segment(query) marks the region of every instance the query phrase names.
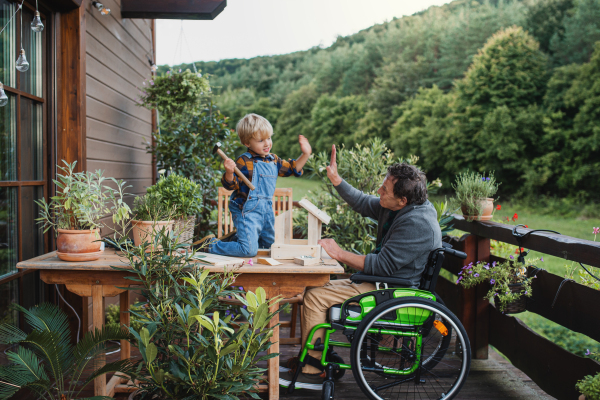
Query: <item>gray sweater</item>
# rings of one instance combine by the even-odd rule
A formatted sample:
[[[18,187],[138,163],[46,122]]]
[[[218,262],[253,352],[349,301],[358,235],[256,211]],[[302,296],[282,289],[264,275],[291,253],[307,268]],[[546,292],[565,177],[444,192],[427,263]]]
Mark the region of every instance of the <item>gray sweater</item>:
[[[417,288],[429,254],[432,250],[442,247],[441,239],[442,235],[437,219],[437,213],[432,204],[428,201],[421,205],[407,205],[399,211],[386,235],[381,239],[383,227],[391,211],[382,207],[377,196],[367,195],[351,186],[345,180],[335,188],[340,195],[353,209],[364,217],[369,217],[378,221],[377,241],[381,243],[381,251],[377,254],[373,253],[366,255],[364,273],[377,276],[391,276],[410,280]]]

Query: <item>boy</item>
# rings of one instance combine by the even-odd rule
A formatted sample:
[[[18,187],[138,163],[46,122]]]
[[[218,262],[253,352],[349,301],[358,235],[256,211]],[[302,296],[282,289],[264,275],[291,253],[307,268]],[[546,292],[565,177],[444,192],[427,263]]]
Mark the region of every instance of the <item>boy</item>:
[[[225,172],[221,181],[225,189],[233,190],[230,200],[230,209],[233,221],[237,231],[237,241],[225,242],[216,240],[209,244],[208,249],[209,253],[241,257],[252,257],[256,256],[258,248],[270,248],[275,239],[274,224],[275,219],[272,204],[277,177],[296,176],[302,176],[304,166],[311,154],[312,150],[308,140],[300,134],[299,141],[302,154],[297,160],[283,160],[276,155],[271,153],[273,129],[268,120],[261,116],[254,114],[248,114],[237,123],[236,131],[242,144],[247,147],[248,151],[237,158],[236,162],[230,159],[224,161]],[[253,192],[234,173],[235,165],[252,183],[256,188]]]

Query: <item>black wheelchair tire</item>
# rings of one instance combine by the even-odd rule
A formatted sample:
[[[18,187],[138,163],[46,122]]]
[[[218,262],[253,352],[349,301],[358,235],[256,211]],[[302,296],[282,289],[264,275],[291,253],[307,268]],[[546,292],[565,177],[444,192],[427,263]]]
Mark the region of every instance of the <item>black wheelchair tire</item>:
[[[383,400],[369,385],[363,375],[360,356],[362,342],[365,337],[370,326],[378,319],[390,311],[390,308],[397,309],[402,307],[419,306],[442,315],[454,326],[457,337],[461,342],[463,350],[461,365],[461,372],[452,385],[451,389],[447,392],[442,393],[439,398],[449,400],[455,397],[462,387],[469,373],[471,358],[470,345],[466,331],[456,316],[444,306],[437,302],[422,298],[412,297],[405,297],[387,301],[377,306],[362,320],[357,329],[354,336],[351,347],[351,362],[352,370],[355,380],[365,395],[372,400]],[[410,385],[414,385],[414,382],[406,382]]]
[[[335,385],[333,381],[324,381],[322,389],[322,400],[333,400],[334,398]]]

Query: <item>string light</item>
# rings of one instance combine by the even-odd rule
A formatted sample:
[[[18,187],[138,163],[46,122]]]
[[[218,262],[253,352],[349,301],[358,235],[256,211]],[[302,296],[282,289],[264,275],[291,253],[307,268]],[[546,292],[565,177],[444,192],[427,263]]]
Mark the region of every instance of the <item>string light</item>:
[[[42,32],[44,28],[44,26],[41,20],[39,11],[38,10],[38,1],[36,0],[36,9],[35,13],[34,18],[31,23],[31,30],[37,33]]]
[[[21,29],[20,33],[21,39],[21,47],[20,54],[17,60],[16,65],[16,69],[21,72],[26,72],[29,68],[29,63],[27,60],[25,51],[23,47],[23,41],[22,36],[23,32],[22,15],[22,7],[21,10],[20,14],[21,24]]]
[[[1,81],[0,84],[0,107],[3,107],[7,105],[9,100],[4,90],[4,87]]]

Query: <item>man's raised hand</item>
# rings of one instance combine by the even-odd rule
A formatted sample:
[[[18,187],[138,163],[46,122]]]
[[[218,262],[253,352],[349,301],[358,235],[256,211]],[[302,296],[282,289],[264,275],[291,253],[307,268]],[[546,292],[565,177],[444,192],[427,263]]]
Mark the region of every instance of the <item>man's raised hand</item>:
[[[336,149],[335,145],[336,144],[332,145],[332,150],[330,162],[330,165],[326,167],[327,172],[327,176],[330,180],[334,186],[338,186],[342,181],[342,178],[339,176],[337,168],[336,153]]]

